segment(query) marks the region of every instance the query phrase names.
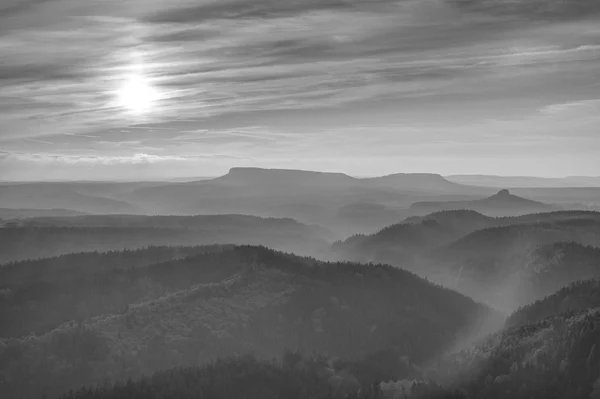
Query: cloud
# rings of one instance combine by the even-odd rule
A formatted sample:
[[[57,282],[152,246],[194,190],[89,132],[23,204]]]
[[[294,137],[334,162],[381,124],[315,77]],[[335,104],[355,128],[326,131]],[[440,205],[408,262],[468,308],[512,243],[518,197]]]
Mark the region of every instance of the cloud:
[[[12,154],[16,159],[22,161],[26,161],[38,163],[54,163],[54,162],[66,164],[94,164],[105,165],[128,164],[139,164],[154,163],[176,161],[185,161],[189,158],[177,156],[163,156],[140,153],[129,156],[113,156],[91,155],[58,155],[42,153],[32,154]]]
[[[544,107],[539,111],[543,114],[551,115],[562,114],[577,112],[578,113],[587,113],[597,117],[600,115],[600,99],[592,99],[590,100],[584,100],[565,103],[553,104]]]
[[[600,13],[600,3],[596,0],[515,0],[510,1],[498,0],[447,0],[451,3],[462,9],[470,11],[488,13],[503,16],[510,16],[524,18],[532,18],[546,20],[566,20],[587,17],[594,14]]]
[[[600,33],[595,19],[563,22],[529,21],[560,9],[570,15],[596,9],[590,1],[556,2],[533,3],[492,1],[426,0],[262,0],[184,1],[133,0],[93,2],[55,0],[11,2],[12,9],[0,15],[0,53],[8,55],[0,67],[0,143],[11,151],[22,153],[55,152],[52,162],[73,165],[109,163],[113,165],[177,163],[188,161],[168,158],[212,153],[247,158],[283,159],[295,151],[305,157],[324,148],[339,155],[387,151],[386,141],[416,146],[415,141],[423,140],[421,150],[463,144],[485,117],[520,119],[528,131],[552,131],[550,122],[537,116],[564,112],[565,105],[594,97],[600,58]],[[130,75],[141,75],[160,95],[145,114],[132,114],[118,105],[117,93]],[[434,121],[436,126],[410,136],[405,132],[397,136],[382,126],[389,122],[411,124],[417,119]],[[571,117],[566,123],[553,123],[566,131],[581,130],[584,137],[590,129]],[[353,132],[353,122],[366,125],[365,131]],[[432,131],[446,131],[447,140],[438,137]],[[95,154],[83,159],[71,154]]]

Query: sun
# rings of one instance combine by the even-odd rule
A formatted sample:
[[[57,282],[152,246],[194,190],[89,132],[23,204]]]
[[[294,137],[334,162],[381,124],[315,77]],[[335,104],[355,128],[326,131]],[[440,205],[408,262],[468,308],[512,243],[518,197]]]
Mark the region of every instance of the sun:
[[[127,78],[116,92],[118,104],[122,107],[131,112],[138,114],[145,113],[149,111],[154,103],[158,98],[156,89],[149,83],[147,79],[140,75],[134,75]]]

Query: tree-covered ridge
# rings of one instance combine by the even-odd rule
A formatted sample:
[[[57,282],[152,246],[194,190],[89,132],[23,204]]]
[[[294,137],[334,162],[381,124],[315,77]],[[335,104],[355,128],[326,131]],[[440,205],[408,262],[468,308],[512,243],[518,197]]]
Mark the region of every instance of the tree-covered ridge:
[[[508,328],[492,336],[483,344],[445,359],[437,363],[429,377],[449,387],[459,387],[471,397],[497,399],[508,397],[518,399],[541,398],[551,398],[596,399],[600,393],[600,308],[591,308],[576,312],[569,312],[534,323]]]
[[[600,212],[566,211],[536,214],[515,217],[495,218],[482,215],[474,211],[464,210],[435,212],[426,216],[409,218],[403,223],[391,225],[371,235],[357,235],[335,244],[334,249],[338,256],[352,259],[359,257],[363,260],[396,264],[406,260],[406,255],[430,254],[436,258],[445,258],[449,255],[458,256],[469,252],[481,255],[496,255],[514,247],[529,248],[543,244],[561,241],[573,241],[588,245],[600,245]]]
[[[550,317],[555,317],[564,313],[581,311],[588,308],[600,307],[600,280],[588,280],[574,283],[543,299],[526,306],[520,308],[507,319],[506,325],[510,327],[536,323]]]
[[[65,395],[59,399],[128,399],[133,398],[156,399],[163,398],[194,399],[198,398],[225,399],[262,399],[266,398],[281,399],[381,399],[385,398],[428,399],[458,399],[465,398],[459,392],[452,393],[434,384],[418,381],[378,382],[362,383],[345,368],[340,369],[329,359],[322,357],[309,357],[287,351],[282,360],[261,360],[248,356],[222,359],[201,367],[177,368],[158,372],[149,377],[143,377],[135,381],[127,380],[110,386],[91,388],[83,388]]]
[[[231,245],[206,245],[189,247],[183,246],[151,246],[144,248],[102,252],[97,251],[72,253],[53,257],[11,262],[0,265],[0,287],[4,288],[13,289],[25,284],[36,282],[55,282],[76,279],[86,275],[91,275],[112,270],[126,270],[144,267],[170,260],[184,258],[198,254],[223,250],[232,247]]]
[[[210,252],[147,266],[123,270],[110,269],[85,278],[87,282],[82,289],[82,279],[60,286],[61,292],[72,296],[70,302],[95,310],[98,303],[107,304],[118,310],[65,323],[47,334],[3,341],[6,349],[0,371],[3,379],[0,389],[2,396],[30,398],[42,393],[57,394],[82,384],[89,385],[153,372],[166,367],[191,366],[229,355],[252,353],[260,357],[278,356],[286,348],[300,348],[350,360],[363,358],[375,353],[388,352],[407,360],[392,371],[398,379],[453,345],[457,338],[470,332],[500,321],[494,312],[455,292],[434,285],[406,271],[383,265],[364,265],[349,263],[324,263],[259,247],[237,247],[227,250]]]
[[[523,305],[541,298],[575,281],[600,276],[592,246],[600,246],[600,216],[598,212],[565,211],[505,218],[495,218],[484,216],[473,211],[463,210],[439,212],[420,218],[410,218],[406,223],[389,226],[375,234],[354,236],[333,246],[334,253],[340,259],[387,263],[407,269],[438,283],[452,288],[506,312],[510,312]],[[559,253],[564,253],[564,266],[554,265]]]
[[[147,298],[151,298],[167,290],[161,284],[146,277],[154,268],[137,273],[136,269],[148,267],[154,264],[205,253],[225,250],[228,246],[199,246],[197,247],[150,247],[145,249],[120,251],[77,253],[50,258],[10,263],[0,267],[0,337],[18,337],[32,333],[42,334],[69,320],[82,320],[90,317],[117,312],[125,306]]]
[[[437,266],[437,275],[432,274],[432,279],[456,289],[481,301],[487,300],[492,304],[507,311],[513,311],[517,308],[542,298],[576,281],[596,278],[600,278],[600,250],[596,247],[584,245],[573,242],[552,242],[545,244],[532,243],[530,236],[513,237],[509,235],[503,237],[508,244],[501,247],[502,239],[498,240],[498,248],[494,248],[489,239],[490,251],[486,252],[485,247],[478,251],[475,244],[462,251],[454,247],[451,251],[436,254],[433,259],[421,260],[424,264]]]
[[[23,260],[56,256],[76,252],[105,251],[143,248],[150,246],[187,246],[221,244],[254,245],[264,245],[281,250],[313,255],[319,251],[328,248],[329,233],[321,227],[304,225],[292,219],[264,218],[240,215],[178,216],[136,216],[84,215],[86,216],[25,219],[10,227],[0,226],[0,263]]]

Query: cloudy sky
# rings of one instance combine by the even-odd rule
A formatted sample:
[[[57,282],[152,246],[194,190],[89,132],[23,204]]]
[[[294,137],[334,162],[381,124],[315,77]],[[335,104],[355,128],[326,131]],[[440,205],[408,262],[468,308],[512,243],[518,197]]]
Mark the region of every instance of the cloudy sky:
[[[0,0],[0,180],[89,179],[159,179],[222,174],[235,165],[338,171],[360,176],[401,172],[468,173],[552,176],[600,174],[600,0],[265,0]]]

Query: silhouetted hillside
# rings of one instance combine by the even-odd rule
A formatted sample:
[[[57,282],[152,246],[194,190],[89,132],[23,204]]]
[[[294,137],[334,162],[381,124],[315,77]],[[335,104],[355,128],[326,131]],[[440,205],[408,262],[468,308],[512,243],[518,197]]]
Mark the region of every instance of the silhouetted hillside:
[[[3,300],[4,306],[23,306],[55,301],[56,321],[67,321],[62,308],[76,307],[81,310],[78,322],[67,322],[55,330],[42,335],[19,339],[4,340],[5,354],[1,371],[5,383],[0,385],[0,395],[13,397],[17,391],[24,398],[58,394],[78,386],[132,377],[169,367],[201,364],[218,357],[249,353],[268,358],[281,355],[286,348],[314,351],[350,361],[364,358],[370,354],[388,350],[405,359],[402,373],[414,372],[416,366],[436,356],[466,334],[496,325],[502,320],[487,308],[457,293],[434,285],[408,272],[388,266],[368,266],[350,263],[325,263],[255,247],[238,247],[231,250],[213,251],[182,259],[129,269],[100,267],[98,273],[63,282],[46,280],[44,289],[39,289],[39,282],[19,280],[20,288]]]
[[[316,226],[307,226],[290,219],[268,219],[238,215],[217,215],[186,217],[162,216],[137,216],[121,215],[117,216],[101,215],[58,218],[41,218],[27,219],[20,222],[23,227],[0,228],[0,262],[55,256],[72,252],[135,249],[153,245],[249,244],[264,245],[283,250],[312,255],[327,247],[328,231]]]
[[[513,216],[533,213],[548,212],[557,208],[554,206],[512,195],[508,190],[501,190],[495,195],[485,198],[471,201],[419,202],[415,203],[410,207],[411,211],[421,213],[429,213],[447,210],[473,210],[491,216]]]

